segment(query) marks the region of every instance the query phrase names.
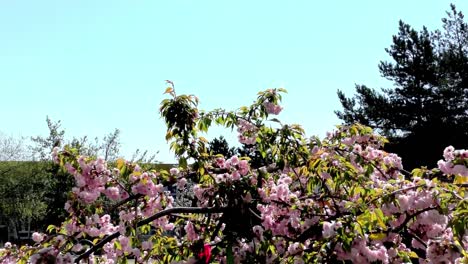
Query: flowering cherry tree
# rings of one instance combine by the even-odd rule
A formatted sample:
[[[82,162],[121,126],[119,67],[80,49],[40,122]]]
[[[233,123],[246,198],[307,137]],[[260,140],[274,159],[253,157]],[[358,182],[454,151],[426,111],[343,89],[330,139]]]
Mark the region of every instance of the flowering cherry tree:
[[[108,164],[101,158],[80,156],[77,150],[66,147],[62,150],[54,149],[53,159],[74,177],[76,183],[65,206],[70,216],[61,226],[50,226],[46,233],[33,233],[34,245],[20,247],[7,243],[0,254],[0,263],[125,263],[129,258],[138,263],[403,263],[411,262],[430,263],[464,263],[468,261],[468,202],[466,189],[468,176],[468,151],[447,147],[435,169],[420,168],[410,171],[403,169],[401,160],[397,155],[381,150],[387,139],[373,133],[370,128],[357,124],[350,126],[339,126],[324,139],[308,138],[300,126],[284,124],[274,117],[282,111],[280,104],[285,89],[270,89],[259,93],[254,104],[230,112],[220,108],[206,113],[197,109],[198,98],[192,95],[177,95],[171,82],[165,92],[171,97],[162,101],[160,111],[167,125],[166,138],[179,161],[179,167],[169,171],[145,170],[144,166],[120,160],[113,164]],[[240,143],[252,145],[261,155],[263,162],[261,167],[251,167],[248,157],[227,157],[207,152],[207,140],[200,135],[214,124],[237,130]]]

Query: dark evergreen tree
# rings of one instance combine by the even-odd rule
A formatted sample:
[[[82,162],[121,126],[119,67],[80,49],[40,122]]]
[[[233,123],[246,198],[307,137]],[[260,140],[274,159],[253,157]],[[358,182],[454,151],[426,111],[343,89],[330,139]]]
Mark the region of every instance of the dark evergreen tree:
[[[216,155],[220,154],[224,156],[225,158],[229,158],[236,154],[235,148],[230,148],[228,143],[224,137],[222,136],[217,137],[219,138],[214,138],[213,140],[209,142],[208,152],[212,154],[212,155]]]
[[[246,157],[250,158],[250,162],[251,166],[257,168],[268,165],[267,161],[271,161],[271,159],[263,158],[260,152],[257,150],[256,145],[249,145],[243,144],[242,147],[236,149],[237,155],[242,157]]]
[[[398,34],[393,37],[393,43],[386,51],[393,60],[392,62],[382,61],[379,65],[379,69],[382,76],[393,82],[395,88],[378,91],[363,85],[356,85],[356,95],[348,99],[341,90],[337,92],[344,111],[336,111],[337,116],[347,124],[357,122],[370,126],[389,138],[391,143],[387,145],[387,150],[398,153],[403,159],[405,167],[426,166],[433,166],[441,158],[442,151],[446,146],[451,145],[458,149],[467,147],[468,143],[468,27],[461,12],[457,11],[455,6],[451,4],[451,11],[447,12],[447,17],[442,19],[443,29],[431,32],[425,27],[419,32],[400,20]]]
[[[250,164],[255,167],[259,167],[267,165],[264,158],[261,156],[260,152],[256,149],[255,145],[247,145],[243,144],[242,146],[237,148],[229,146],[228,142],[226,140],[222,135],[217,138],[215,138],[209,142],[208,151],[211,155],[219,155],[219,154],[223,155],[226,159],[236,155],[240,157],[246,157],[250,158]]]

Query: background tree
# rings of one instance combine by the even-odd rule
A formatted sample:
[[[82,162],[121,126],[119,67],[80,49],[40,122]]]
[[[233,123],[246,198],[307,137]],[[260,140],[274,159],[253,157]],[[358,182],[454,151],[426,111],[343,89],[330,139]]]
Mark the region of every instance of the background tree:
[[[141,151],[140,149],[136,149],[133,153],[131,158],[130,161],[145,164],[157,163],[160,164],[160,163],[156,161],[156,155],[160,152],[158,151],[154,152],[156,153],[151,153],[147,150],[145,150]]]
[[[36,165],[40,166],[42,171],[48,174],[48,188],[46,188],[43,199],[47,205],[46,212],[47,217],[43,218],[45,226],[49,224],[57,224],[63,221],[68,214],[64,209],[64,205],[68,198],[68,194],[73,186],[75,182],[72,176],[60,169],[60,166],[52,161],[50,155],[54,147],[63,147],[66,145],[76,149],[79,154],[95,157],[101,156],[107,161],[115,161],[118,157],[120,145],[120,131],[117,129],[103,137],[102,141],[97,137],[90,141],[87,136],[80,138],[73,137],[70,141],[65,138],[65,131],[61,126],[61,121],[54,121],[47,117],[46,121],[50,134],[46,137],[40,136],[32,137],[33,146],[31,148],[33,152],[33,157],[42,161]]]
[[[48,188],[50,182],[47,173],[43,172],[41,164],[37,162],[26,161],[31,157],[23,138],[17,138],[0,133],[0,223],[5,225],[0,231],[0,243],[8,240],[17,241],[19,235],[18,231],[23,230],[29,230],[36,227],[34,224],[44,219],[46,212],[45,193]]]
[[[1,235],[0,240],[4,240],[7,235],[12,241],[16,241],[19,237],[18,231],[23,230],[35,230],[42,227],[40,224],[46,217],[48,207],[46,194],[50,188],[51,180],[47,172],[43,171],[42,164],[30,161],[6,161],[0,163],[0,171],[5,171],[0,176],[0,218],[3,218],[3,223],[6,224],[6,228],[1,230]]]
[[[447,17],[442,19],[443,29],[430,32],[424,27],[419,33],[409,25],[400,20],[398,34],[393,37],[393,43],[386,51],[394,61],[380,61],[379,70],[383,77],[393,82],[395,89],[384,89],[380,92],[363,85],[356,85],[356,95],[348,99],[341,90],[337,92],[344,111],[336,111],[337,116],[347,124],[358,122],[373,128],[390,139],[391,144],[386,147],[388,151],[395,152],[402,156],[406,167],[425,166],[433,164],[440,159],[439,154],[446,146],[452,145],[458,148],[467,148],[468,130],[468,27],[461,12],[457,11],[454,5],[451,5],[451,11],[447,13]]]
[[[209,142],[208,147],[208,153],[210,153],[213,155],[222,154],[225,158],[229,158],[236,154],[236,149],[233,147],[229,147],[229,145],[225,138],[222,136],[217,137],[219,138],[214,138],[213,140]]]
[[[24,142],[24,138],[16,138],[12,136],[8,136],[0,131],[0,161],[17,161],[27,159],[28,153]]]
[[[120,142],[120,131],[116,129],[102,138],[96,137],[92,140],[87,136],[68,139],[60,121],[54,121],[47,116],[46,121],[49,132],[47,136],[39,136],[31,137],[31,144],[28,146],[25,138],[9,136],[0,132],[0,225],[0,245],[7,240],[20,243],[30,242],[26,239],[20,240],[19,231],[38,230],[43,230],[50,224],[59,224],[69,215],[64,209],[65,202],[69,199],[68,194],[75,183],[74,178],[52,161],[50,154],[54,147],[63,147],[67,145],[72,148],[80,155],[95,157],[102,156],[106,161],[115,162],[119,156]],[[163,165],[155,164],[155,155],[151,155],[147,150],[143,151],[137,150],[133,155],[132,160],[142,162],[142,166],[150,168]],[[28,237],[24,233],[22,237]]]
[[[35,137],[31,137],[33,144],[31,148],[33,153],[34,158],[41,160],[49,160],[51,151],[55,147],[62,147],[64,139],[65,131],[61,127],[61,121],[53,122],[47,115],[46,121],[49,131],[48,137],[37,136]]]
[[[254,145],[250,145],[242,144],[242,146],[236,149],[236,153],[241,157],[247,157],[251,160],[249,161],[252,166],[258,167],[267,166],[271,160],[270,160],[266,157],[262,157],[262,155],[255,143]]]
[[[106,161],[112,160],[112,161],[117,159],[118,157],[120,146],[121,146],[120,141],[120,130],[116,128],[113,132],[108,134],[104,136],[103,141],[100,147],[101,147],[102,152],[103,156]]]
[[[63,147],[65,144],[65,131],[61,126],[61,121],[54,121],[47,117],[46,118],[46,122],[49,130],[49,134],[47,137],[39,136],[31,137],[32,144],[31,149],[33,153],[33,158],[41,160],[37,164],[40,166],[42,171],[48,175],[49,182],[42,199],[47,204],[47,208],[45,209],[47,217],[44,218],[44,226],[49,223],[56,224],[64,220],[67,215],[63,205],[68,198],[68,194],[73,186],[74,182],[73,178],[67,173],[63,172],[57,164],[53,163],[50,154],[54,147]],[[81,146],[76,138],[70,142],[76,147],[81,150]]]
[[[237,154],[240,157],[247,157],[250,159],[249,161],[252,166],[259,167],[263,166],[268,165],[266,158],[262,157],[261,153],[257,148],[256,144],[251,145],[243,144],[239,147],[230,147],[229,144],[223,136],[218,137],[214,139],[208,143],[208,152],[212,155],[222,154],[224,158],[229,158]]]

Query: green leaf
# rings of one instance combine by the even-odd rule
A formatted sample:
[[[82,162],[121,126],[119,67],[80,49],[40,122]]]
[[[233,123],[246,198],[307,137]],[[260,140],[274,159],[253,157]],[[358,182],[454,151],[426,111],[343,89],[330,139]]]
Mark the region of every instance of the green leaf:
[[[187,165],[187,161],[186,158],[180,157],[179,160],[179,167],[186,169],[188,164]]]
[[[234,264],[234,258],[233,254],[232,247],[231,245],[228,245],[226,251],[226,256],[227,264]]]
[[[457,175],[457,177],[456,175],[453,183],[456,184],[463,184],[468,183],[468,177],[463,176],[459,175]]]
[[[271,118],[273,119],[268,120],[273,122],[280,123],[281,124],[280,120],[276,118]]]
[[[204,167],[200,167],[198,170],[198,171],[200,175],[204,175],[205,171],[205,168]]]
[[[369,237],[371,240],[384,240],[382,239],[386,238],[387,235],[384,233],[373,233],[375,234],[370,234]]]
[[[383,229],[386,230],[387,227],[384,221],[385,219],[385,217],[382,210],[377,208],[377,209],[374,210],[374,211],[378,225]]]
[[[53,225],[49,225],[46,230],[46,231],[50,233],[52,231],[57,229],[57,227]]]
[[[278,88],[278,90],[279,92],[288,93],[286,89],[282,88]]]
[[[115,162],[117,166],[117,170],[118,168],[119,170],[123,168],[124,165],[125,167],[125,160],[123,159],[117,159],[117,161]]]
[[[173,88],[171,87],[167,87],[164,93],[162,94],[167,94],[167,93],[171,94],[173,92]]]
[[[122,246],[121,246],[120,242],[116,241],[114,241],[114,245],[116,249],[121,250],[122,250]]]
[[[307,193],[310,194],[313,192],[314,188],[314,183],[312,179],[313,178],[310,178],[307,183],[306,189],[307,187]]]

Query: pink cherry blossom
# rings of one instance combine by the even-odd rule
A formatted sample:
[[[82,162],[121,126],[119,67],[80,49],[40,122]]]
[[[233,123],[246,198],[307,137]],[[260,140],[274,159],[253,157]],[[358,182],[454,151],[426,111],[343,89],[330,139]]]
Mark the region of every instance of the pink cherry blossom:
[[[32,234],[32,238],[34,242],[39,243],[43,241],[44,237],[44,235],[37,232],[35,232]]]

